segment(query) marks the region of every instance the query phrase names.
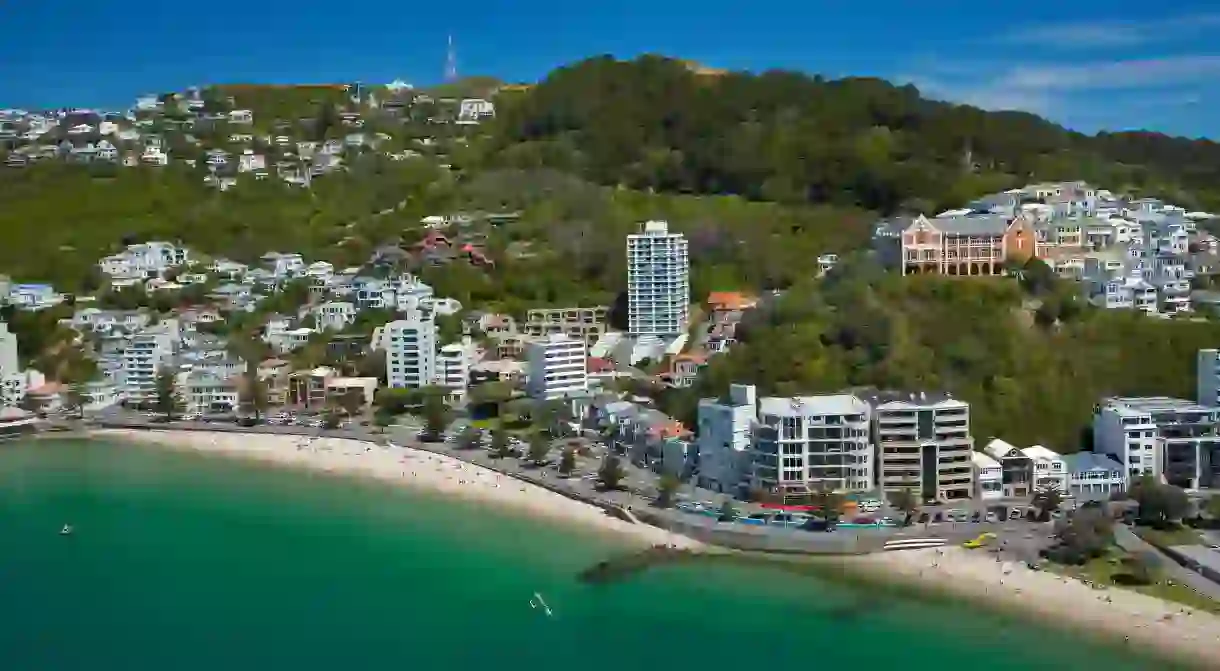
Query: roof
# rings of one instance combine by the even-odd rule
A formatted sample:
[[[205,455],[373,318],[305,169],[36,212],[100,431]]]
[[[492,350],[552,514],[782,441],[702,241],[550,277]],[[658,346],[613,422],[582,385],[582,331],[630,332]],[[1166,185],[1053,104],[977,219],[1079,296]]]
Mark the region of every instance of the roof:
[[[740,292],[710,292],[707,299],[708,305],[716,310],[744,310],[752,307],[757,303],[757,299],[746,295]]]
[[[1068,472],[1074,473],[1097,470],[1112,471],[1123,471],[1123,466],[1113,459],[1107,456],[1090,452],[1080,452],[1072,454],[1064,455],[1062,459]]]
[[[1021,452],[1020,448],[999,438],[995,438],[988,443],[983,449],[983,453],[995,459],[1001,459],[1010,453],[1015,450]]]
[[[972,460],[975,466],[979,468],[993,468],[1000,467],[1000,463],[996,460],[984,453],[975,451],[976,452],[972,452]]]
[[[1061,458],[1059,454],[1041,445],[1035,445],[1021,450],[1028,458],[1039,460],[1056,460]]]
[[[759,400],[759,410],[761,414],[788,416],[796,414],[809,415],[857,415],[868,411],[866,402],[850,394],[837,394],[835,395],[795,397],[764,397]]]

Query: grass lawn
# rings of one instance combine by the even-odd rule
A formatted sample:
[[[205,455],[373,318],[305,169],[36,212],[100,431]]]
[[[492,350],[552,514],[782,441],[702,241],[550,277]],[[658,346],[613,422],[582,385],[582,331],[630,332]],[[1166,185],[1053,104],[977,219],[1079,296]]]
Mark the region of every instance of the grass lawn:
[[[1175,529],[1165,530],[1160,530],[1147,527],[1135,527],[1135,533],[1145,540],[1156,545],[1166,546],[1187,545],[1202,545],[1202,538],[1196,530],[1183,526]]]
[[[1046,569],[1053,572],[1117,589],[1126,589],[1168,601],[1182,604],[1191,608],[1213,613],[1220,614],[1220,602],[1196,591],[1185,585],[1169,582],[1157,569],[1151,569],[1156,582],[1149,585],[1116,585],[1113,580],[1113,575],[1123,570],[1119,562],[1125,553],[1115,547],[1109,556],[1093,560],[1082,566],[1068,566],[1050,563],[1044,565]]]

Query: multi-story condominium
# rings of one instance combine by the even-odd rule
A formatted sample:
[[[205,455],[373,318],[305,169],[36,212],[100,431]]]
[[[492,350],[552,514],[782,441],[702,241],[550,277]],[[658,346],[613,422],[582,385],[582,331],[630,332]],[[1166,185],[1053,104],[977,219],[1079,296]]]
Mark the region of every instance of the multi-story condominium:
[[[527,391],[532,398],[549,400],[563,398],[571,394],[586,391],[588,387],[587,366],[587,350],[584,342],[561,334],[554,334],[541,338],[526,340],[526,353],[528,369],[527,380]]]
[[[997,463],[1000,469],[999,490],[1002,496],[1008,498],[1022,498],[1031,496],[1038,492],[1053,489],[1061,493],[1066,493],[1068,487],[1067,470],[1060,455],[1040,445],[1024,448],[1020,448],[1000,439],[994,439],[983,448],[982,453],[989,457]]]
[[[144,405],[154,402],[156,398],[156,382],[159,372],[173,354],[173,335],[167,328],[153,327],[132,336],[122,353],[122,393],[128,402],[138,405]]]
[[[592,347],[606,331],[606,319],[609,309],[606,305],[586,308],[532,309],[527,312],[526,319],[520,326],[520,332],[526,336],[539,337],[560,333],[585,342],[586,347]]]
[[[1079,500],[1094,500],[1107,499],[1113,494],[1124,491],[1125,478],[1123,465],[1109,457],[1091,452],[1081,452],[1062,456],[1068,474],[1068,483],[1067,494]]]
[[[639,232],[627,237],[628,289],[628,331],[633,335],[642,336],[665,337],[684,334],[688,328],[690,296],[688,242],[682,234],[669,232],[667,221],[648,221],[641,225]]]
[[[886,493],[910,490],[923,500],[952,500],[969,498],[974,490],[972,456],[974,441],[970,431],[969,404],[942,393],[917,392],[913,393],[878,391],[862,392],[858,394],[872,406],[873,440],[876,446],[878,485]]]
[[[394,388],[421,388],[433,384],[436,376],[436,365],[437,331],[434,316],[429,310],[418,310],[407,313],[405,318],[388,323],[383,327],[382,338],[386,351],[387,386]]]
[[[873,449],[869,439],[870,405],[850,393],[837,395],[794,397],[764,397],[758,401],[758,418],[752,448],[752,465],[746,477],[749,488],[755,490],[798,495],[825,489],[836,491],[862,491],[873,489]]]
[[[447,390],[452,400],[460,400],[465,394],[469,385],[470,369],[473,362],[472,351],[472,344],[469,337],[465,337],[461,342],[448,344],[439,348],[436,358],[435,372],[436,378],[435,385]]]
[[[1210,488],[1220,483],[1220,407],[1167,397],[1110,397],[1102,400],[1095,408],[1093,422],[1094,452],[1111,456],[1124,465],[1124,486],[1129,487],[1134,479],[1144,476],[1158,477],[1170,484],[1189,489]]]
[[[698,429],[697,444],[699,467],[698,485],[711,490],[738,495],[744,472],[749,472],[754,424],[757,420],[757,403],[756,388],[752,385],[731,384],[725,398],[700,400],[698,406]],[[779,462],[775,459],[764,459],[764,464],[776,468]]]
[[[975,487],[974,498],[983,501],[993,500],[1004,498],[1005,494],[1003,490],[1003,469],[1000,462],[983,452],[975,452],[971,455],[974,467]]]
[[[1023,261],[1038,254],[1037,237],[1033,219],[1023,214],[1014,218],[1001,214],[987,214],[928,218],[922,215],[914,218],[882,222],[874,232],[874,244],[882,263],[900,269],[903,275],[926,273],[969,276],[1002,274],[1006,260]]]

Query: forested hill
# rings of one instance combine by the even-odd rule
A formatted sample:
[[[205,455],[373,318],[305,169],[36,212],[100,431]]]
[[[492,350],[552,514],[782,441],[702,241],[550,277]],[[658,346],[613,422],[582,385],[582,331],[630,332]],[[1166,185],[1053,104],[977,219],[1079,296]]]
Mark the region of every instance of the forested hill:
[[[679,192],[740,194],[755,199],[788,202],[814,201],[858,205],[885,212],[906,209],[925,211],[957,205],[981,194],[1037,180],[1084,179],[1108,188],[1166,197],[1187,207],[1220,209],[1220,144],[1143,132],[1078,134],[1027,112],[993,112],[927,99],[913,86],[898,86],[870,77],[829,80],[781,70],[761,74],[700,72],[682,61],[647,55],[631,62],[601,56],[558,69],[531,90],[501,94],[488,160],[498,166],[562,168],[606,184]]]

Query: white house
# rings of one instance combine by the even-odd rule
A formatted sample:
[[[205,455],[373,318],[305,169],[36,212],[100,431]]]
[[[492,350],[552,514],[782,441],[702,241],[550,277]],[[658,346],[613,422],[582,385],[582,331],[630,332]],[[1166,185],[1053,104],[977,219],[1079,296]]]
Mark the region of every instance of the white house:
[[[1002,481],[1002,468],[1000,462],[985,453],[979,452],[973,452],[972,457],[975,474],[975,497],[983,501],[1000,499],[1004,497]]]
[[[1080,500],[1093,500],[1109,498],[1113,494],[1124,491],[1125,487],[1124,466],[1110,457],[1089,452],[1081,452],[1064,456],[1063,460],[1068,473],[1068,488],[1066,493]]]
[[[312,312],[315,318],[317,328],[321,330],[339,331],[355,321],[357,313],[355,305],[349,302],[332,301],[317,305]]]
[[[233,110],[228,113],[228,123],[236,125],[248,125],[253,124],[254,120],[253,111],[242,109],[237,110]]]
[[[1217,427],[1220,422],[1220,406],[1167,397],[1110,397],[1102,400],[1095,408],[1093,421],[1094,453],[1109,455],[1124,466],[1124,486],[1129,489],[1133,479],[1143,476],[1157,477],[1169,484],[1188,489],[1220,487],[1220,479],[1209,466],[1220,462],[1220,438]]]

